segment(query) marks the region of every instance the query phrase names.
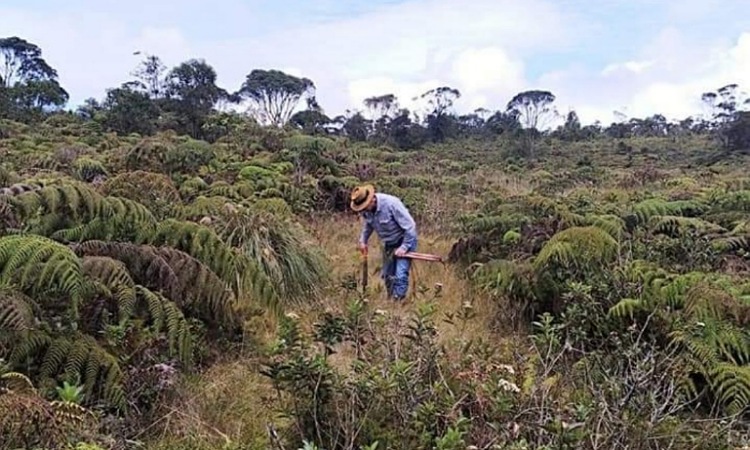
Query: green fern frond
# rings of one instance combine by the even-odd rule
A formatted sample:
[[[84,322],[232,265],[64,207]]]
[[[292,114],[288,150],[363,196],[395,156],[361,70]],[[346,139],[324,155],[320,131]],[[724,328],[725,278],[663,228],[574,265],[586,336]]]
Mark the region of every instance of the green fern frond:
[[[187,200],[191,199],[203,192],[207,190],[209,186],[202,178],[198,177],[194,177],[184,181],[179,187],[179,191],[182,197]]]
[[[102,201],[102,208],[97,216],[72,228],[61,229],[51,234],[50,238],[66,242],[93,240],[115,240],[132,238],[146,230],[153,229],[157,222],[152,212],[143,205],[132,200],[116,197],[105,197]]]
[[[632,207],[631,215],[635,217],[635,224],[643,224],[648,223],[654,216],[684,216],[689,217],[698,215],[706,211],[707,207],[701,203],[693,200],[683,200],[669,201],[658,198],[652,198],[638,203]]]
[[[622,318],[627,317],[633,318],[636,313],[648,310],[643,299],[624,298],[614,305],[608,310],[608,315],[612,317]]]
[[[79,379],[83,382],[85,397],[92,404],[100,398],[119,410],[125,407],[125,397],[122,385],[123,377],[117,359],[101,348],[92,336],[76,333],[66,336],[51,337],[42,332],[31,333],[20,333],[16,336],[18,340],[11,355],[11,362],[14,366],[23,365],[29,366],[38,365],[40,377],[51,378],[62,376],[70,383],[76,383]]]
[[[621,241],[626,227],[625,221],[621,218],[613,214],[606,214],[604,215],[598,215],[587,217],[586,220],[587,224],[593,226],[600,228],[605,231],[616,240],[619,242]]]
[[[206,193],[206,196],[212,197],[222,197],[229,198],[235,200],[241,200],[243,197],[239,195],[237,187],[225,181],[220,180],[215,182],[210,185]]]
[[[13,235],[0,238],[0,286],[18,286],[20,290],[34,297],[36,293],[46,292],[53,289],[67,295],[71,302],[70,307],[75,314],[82,289],[83,281],[81,262],[69,248],[48,238],[32,235]]]
[[[652,230],[657,233],[662,233],[674,237],[683,235],[689,231],[696,232],[703,234],[714,233],[723,233],[729,231],[722,227],[713,223],[694,217],[688,217],[665,215],[663,216],[654,216],[650,218],[649,223]]]
[[[507,260],[493,260],[487,263],[479,265],[470,276],[479,288],[496,297],[506,298],[510,302],[511,310],[508,312],[512,321],[522,317],[529,321],[534,317],[539,308],[550,303],[559,296],[559,287],[547,274],[537,272],[532,264],[526,261],[518,262]]]
[[[54,226],[58,222],[63,222],[83,223],[101,215],[104,207],[103,197],[89,186],[83,183],[65,180],[65,182],[48,185],[41,189],[29,191],[16,196],[11,199],[16,215],[26,223],[37,217],[42,222],[38,227],[38,233],[47,235],[56,230]]]
[[[104,185],[104,191],[108,196],[128,199],[142,204],[160,217],[171,212],[177,207],[183,203],[179,192],[170,178],[163,174],[139,170],[130,172],[125,172],[107,180]]]
[[[750,251],[750,234],[743,236],[735,236],[719,238],[712,241],[711,244],[714,249],[720,252]]]
[[[719,397],[720,401],[725,404],[729,413],[734,414],[742,413],[750,408],[750,366],[739,366],[727,363],[721,363],[714,366],[708,374],[713,388]]]
[[[170,356],[177,355],[182,363],[188,366],[192,363],[193,339],[189,326],[181,310],[171,301],[157,292],[154,292],[138,284],[135,288],[139,304],[143,308],[148,311],[154,330],[158,332],[166,332],[168,339],[170,352]]]
[[[530,209],[531,213],[537,217],[554,217],[559,220],[563,228],[572,227],[580,227],[586,225],[586,220],[583,215],[572,212],[564,205],[554,199],[534,194],[523,198],[524,205]]]
[[[189,204],[180,207],[176,216],[177,219],[184,220],[199,220],[204,217],[214,217],[219,215],[229,205],[234,206],[232,200],[226,197],[220,196],[199,196]]]
[[[736,236],[750,235],[750,220],[743,219],[739,220],[733,222],[730,227],[729,234]]]
[[[168,219],[161,222],[152,230],[145,230],[139,237],[138,242],[155,246],[169,246],[184,252],[201,261],[230,285],[235,282],[239,274],[239,259],[237,253],[229,246],[210,228],[193,222],[181,221],[174,219]]]
[[[619,244],[612,236],[602,229],[594,226],[572,227],[556,233],[544,246],[534,260],[534,266],[539,269],[554,264],[564,267],[583,269],[590,267],[597,267],[615,258],[619,249]]]
[[[86,182],[91,182],[98,176],[107,176],[108,172],[103,164],[99,161],[86,157],[78,157],[73,163],[73,174],[78,180]]]
[[[725,193],[715,200],[715,208],[722,211],[731,211],[750,212],[750,190],[742,190]]]

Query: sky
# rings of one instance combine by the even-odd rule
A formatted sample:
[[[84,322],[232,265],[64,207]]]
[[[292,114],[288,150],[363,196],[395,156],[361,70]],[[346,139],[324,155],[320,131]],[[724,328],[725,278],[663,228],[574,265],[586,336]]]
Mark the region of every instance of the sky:
[[[448,85],[462,92],[454,108],[462,114],[481,108],[501,111],[516,93],[529,89],[550,90],[556,97],[555,104],[561,115],[575,109],[584,125],[598,120],[605,124],[618,120],[615,110],[630,118],[660,113],[673,120],[702,113],[700,94],[734,82],[750,92],[750,20],[747,15],[748,0],[461,0],[127,0],[0,0],[0,36],[19,36],[42,47],[43,57],[56,69],[73,107],[92,97],[102,100],[107,89],[128,81],[144,54],[158,55],[169,68],[192,58],[204,59],[218,71],[218,85],[235,92],[252,69],[278,69],[314,80],[318,100],[329,117],[363,108],[364,98],[391,93],[398,95],[402,107],[415,107],[411,100],[427,90]]]

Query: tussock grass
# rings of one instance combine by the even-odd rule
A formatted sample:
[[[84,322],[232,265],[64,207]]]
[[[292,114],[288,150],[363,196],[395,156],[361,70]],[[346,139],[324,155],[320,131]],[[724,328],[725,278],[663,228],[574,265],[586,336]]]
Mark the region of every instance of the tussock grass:
[[[195,450],[229,448],[258,450],[268,449],[266,424],[277,421],[266,401],[274,395],[272,387],[268,381],[258,373],[257,362],[251,359],[240,360],[229,360],[217,363],[200,376],[183,378],[175,396],[165,407],[163,416],[152,425],[153,429],[142,431],[152,433],[157,429],[156,438],[147,444],[149,449],[188,449]]]

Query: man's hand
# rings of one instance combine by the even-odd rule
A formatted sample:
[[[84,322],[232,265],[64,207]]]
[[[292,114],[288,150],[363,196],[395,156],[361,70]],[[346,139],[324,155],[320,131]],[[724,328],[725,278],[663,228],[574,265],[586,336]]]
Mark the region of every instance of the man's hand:
[[[368,248],[367,244],[363,243],[359,242],[361,243],[358,243],[358,248],[363,256],[366,256],[368,253]]]
[[[395,250],[394,255],[397,257],[403,257],[406,253],[406,249],[403,248],[403,247],[399,247]]]

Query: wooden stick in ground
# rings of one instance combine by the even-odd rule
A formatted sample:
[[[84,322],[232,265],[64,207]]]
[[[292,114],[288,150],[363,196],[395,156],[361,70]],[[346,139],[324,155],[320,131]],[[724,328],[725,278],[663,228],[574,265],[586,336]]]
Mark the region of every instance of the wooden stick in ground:
[[[368,282],[368,257],[367,252],[363,251],[362,254],[362,270],[361,274],[362,280],[362,292],[364,296],[367,290]]]

